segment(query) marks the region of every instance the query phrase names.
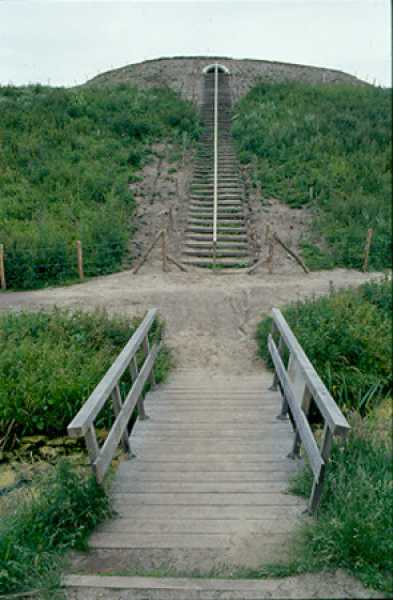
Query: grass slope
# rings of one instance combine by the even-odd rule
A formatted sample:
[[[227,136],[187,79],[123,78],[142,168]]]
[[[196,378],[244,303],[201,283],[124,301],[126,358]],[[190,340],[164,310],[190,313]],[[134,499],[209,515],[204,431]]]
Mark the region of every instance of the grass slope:
[[[75,240],[83,240],[86,275],[107,273],[119,268],[129,251],[129,240],[135,228],[134,212],[135,204],[128,186],[143,162],[147,159],[153,143],[158,141],[183,142],[198,136],[197,116],[191,104],[184,101],[169,89],[138,90],[124,84],[107,87],[90,87],[74,89],[58,89],[39,86],[19,87],[0,87],[0,172],[0,241],[5,247],[7,285],[11,288],[33,288],[74,279],[77,275]]]
[[[261,186],[264,198],[275,197],[293,207],[310,206],[314,214],[314,235],[304,242],[303,253],[311,268],[330,268],[336,266],[358,268],[362,266],[364,246],[368,227],[375,229],[370,256],[370,267],[377,270],[391,267],[391,90],[364,86],[333,85],[312,85],[293,82],[278,84],[261,84],[252,89],[237,105],[233,131],[242,164],[253,164],[253,180]]]

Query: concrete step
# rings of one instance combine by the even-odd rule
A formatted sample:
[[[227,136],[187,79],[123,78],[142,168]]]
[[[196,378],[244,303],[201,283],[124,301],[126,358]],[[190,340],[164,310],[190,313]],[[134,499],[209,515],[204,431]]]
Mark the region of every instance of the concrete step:
[[[186,232],[185,237],[185,242],[190,242],[199,241],[203,242],[206,241],[210,241],[212,238],[212,230],[208,233],[200,233]],[[240,233],[233,235],[228,235],[218,234],[217,241],[220,242],[232,242],[235,238],[237,242],[243,242],[248,243],[247,235]]]
[[[248,249],[231,249],[226,250],[218,248],[216,255],[217,258],[223,258],[248,257]],[[183,254],[188,256],[203,257],[208,257],[212,258],[213,256],[212,250],[207,250],[199,249],[195,250],[186,248],[183,249]]]
[[[248,268],[250,264],[248,260],[228,258],[219,258],[216,263],[219,268]],[[207,268],[213,268],[213,263],[212,258],[200,257],[187,258],[185,257],[181,259],[183,264]]]

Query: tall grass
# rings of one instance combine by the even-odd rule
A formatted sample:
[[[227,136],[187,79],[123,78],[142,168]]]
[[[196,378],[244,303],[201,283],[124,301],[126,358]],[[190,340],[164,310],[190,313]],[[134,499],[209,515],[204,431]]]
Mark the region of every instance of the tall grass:
[[[391,450],[390,415],[385,416],[383,426],[384,432],[382,436],[374,415],[366,419],[352,418],[351,423],[353,428],[347,440],[342,444],[334,449],[325,480],[323,494],[318,519],[311,521],[302,528],[299,543],[296,570],[333,569],[339,567],[347,569],[367,585],[386,592],[390,598],[393,591],[392,579],[393,569],[393,527],[392,522],[393,486],[391,464]],[[311,491],[312,479],[310,471],[302,471],[292,483],[292,492],[308,497]]]
[[[198,122],[196,113],[192,106],[168,89],[138,90],[123,83],[115,86],[59,89],[40,86],[16,87],[0,87],[0,172],[0,243],[4,243],[7,284],[9,288],[33,288],[66,281],[77,277],[75,241],[79,238],[83,242],[86,276],[107,273],[120,268],[129,251],[129,241],[136,227],[134,216],[135,201],[127,186],[149,156],[153,142],[162,141],[181,144],[185,134],[191,140],[198,135]]]
[[[109,317],[105,312],[85,313],[81,311],[55,310],[50,312],[14,313],[0,315],[0,437],[7,432],[10,440],[10,426],[12,435],[18,439],[25,435],[44,434],[50,436],[65,435],[67,426],[139,325],[140,319],[129,320],[123,317]],[[160,382],[169,370],[168,352],[164,350],[158,356],[155,367],[156,381]],[[161,335],[162,325],[157,322],[151,335],[156,338]],[[122,386],[128,383],[121,381]]]
[[[65,461],[61,461],[57,466],[34,480],[34,489],[18,493],[18,497],[11,496],[6,503],[1,505],[0,532],[0,595],[40,589],[38,598],[54,598],[60,583],[61,556],[67,551],[74,548],[85,549],[88,535],[95,526],[111,514],[108,498],[103,488],[99,487],[93,477],[75,471],[71,465]]]
[[[370,267],[377,270],[391,267],[391,164],[392,158],[391,129],[392,123],[391,90],[368,86],[328,85],[314,85],[293,82],[277,84],[258,84],[237,106],[233,130],[240,158],[243,163],[253,165],[253,179],[260,185],[264,198],[275,197],[293,207],[310,206],[314,215],[314,233],[304,240],[303,253],[311,268],[329,268],[335,266],[358,268],[362,266],[364,245],[368,228],[373,228],[374,234],[370,255]]]

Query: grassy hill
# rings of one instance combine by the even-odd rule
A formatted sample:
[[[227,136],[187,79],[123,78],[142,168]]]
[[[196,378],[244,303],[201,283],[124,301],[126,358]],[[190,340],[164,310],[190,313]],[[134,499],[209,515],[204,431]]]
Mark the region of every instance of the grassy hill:
[[[313,85],[297,83],[259,84],[237,105],[233,131],[242,164],[253,164],[253,179],[261,186],[263,199],[274,197],[294,207],[309,206],[314,214],[314,234],[304,241],[303,252],[309,266],[313,268],[330,268],[336,266],[358,268],[362,266],[364,246],[368,228],[374,229],[370,258],[370,267],[377,270],[391,267],[391,159],[392,155],[391,136],[391,90],[368,86],[328,85]]]
[[[75,240],[83,240],[86,275],[112,272],[120,267],[129,250],[129,241],[135,229],[134,210],[135,204],[128,186],[144,161],[148,159],[152,144],[157,141],[178,142],[185,135],[192,139],[198,135],[198,119],[193,107],[168,89],[137,90],[123,83],[115,86],[71,89],[58,89],[40,86],[16,87],[0,87],[0,145],[0,242],[5,245],[7,285],[12,288],[32,288],[71,280],[77,277]]]

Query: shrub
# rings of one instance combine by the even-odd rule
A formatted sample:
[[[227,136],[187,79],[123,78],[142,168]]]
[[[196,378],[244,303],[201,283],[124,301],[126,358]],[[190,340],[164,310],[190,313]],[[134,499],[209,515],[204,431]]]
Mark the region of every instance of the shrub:
[[[5,432],[12,425],[14,433],[20,436],[41,433],[51,436],[64,435],[68,424],[93,390],[140,323],[138,319],[131,321],[118,317],[109,317],[105,312],[85,313],[81,311],[71,312],[57,309],[51,312],[8,314],[0,316],[0,434]],[[158,357],[155,369],[157,382],[164,378],[169,368],[168,352],[164,350]],[[152,336],[161,336],[162,325],[157,322]]]
[[[88,535],[96,525],[110,515],[109,503],[105,491],[97,485],[93,476],[76,472],[70,464],[63,460],[54,468],[34,481],[34,491],[19,493],[17,503],[14,497],[9,497],[8,506],[3,507],[3,514],[0,523],[0,594],[21,592],[32,589],[43,589],[59,585],[59,557],[67,550],[72,548],[85,549]]]
[[[337,265],[359,269],[362,265],[364,245],[368,228],[374,228],[374,233],[370,254],[370,267],[374,269],[391,268],[391,91],[370,86],[326,85],[311,85],[298,82],[276,84],[266,83],[257,85],[238,104],[233,130],[241,162],[254,164],[253,176],[260,184],[264,197],[273,196],[294,207],[309,205],[314,212],[314,232],[305,242],[304,255],[310,268],[330,268]],[[321,234],[324,242],[320,247]]]
[[[84,247],[85,272],[87,276],[111,272],[122,267],[123,261],[129,258],[129,241],[135,230],[134,211],[135,203],[128,185],[151,151],[152,144],[157,141],[166,141],[180,145],[185,134],[192,140],[198,136],[199,129],[196,112],[190,103],[182,100],[169,89],[138,90],[129,86],[120,85],[102,88],[93,86],[76,90],[38,86],[19,87],[0,87],[1,120],[0,125],[1,150],[0,161],[0,241],[5,247],[5,266],[8,287],[27,289],[74,280],[78,275],[75,242],[80,239]]]
[[[385,281],[381,283],[369,283],[356,290],[333,292],[328,296],[310,299],[290,305],[283,311],[284,315],[314,367],[339,405],[346,410],[356,409],[364,413],[369,408],[375,406],[391,392],[392,335],[391,304],[391,282]],[[267,337],[271,327],[271,318],[266,318],[259,324],[257,335],[260,355],[271,365],[267,346]]]

